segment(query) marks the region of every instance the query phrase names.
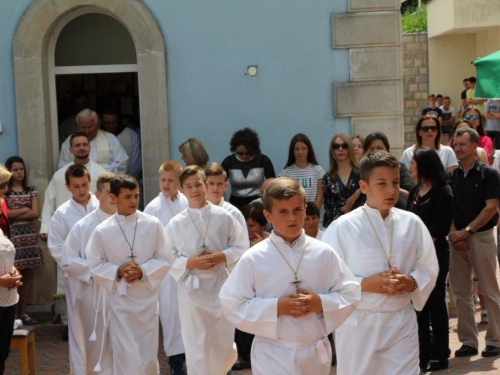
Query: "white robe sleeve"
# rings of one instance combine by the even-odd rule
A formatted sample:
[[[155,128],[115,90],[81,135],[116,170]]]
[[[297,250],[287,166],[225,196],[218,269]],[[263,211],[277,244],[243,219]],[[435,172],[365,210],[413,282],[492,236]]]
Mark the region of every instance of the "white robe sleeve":
[[[415,279],[418,285],[417,289],[410,293],[415,310],[420,311],[423,309],[427,300],[434,288],[439,271],[439,267],[434,244],[431,236],[428,230],[419,218],[419,228],[415,228],[420,232],[419,235],[417,257],[413,270],[408,274]]]
[[[169,252],[169,245],[166,232],[164,228],[159,221],[156,222],[156,235],[157,239],[156,244],[156,249],[153,258],[140,265],[143,273],[142,279],[150,290],[155,290],[168,273],[170,267],[167,259]]]
[[[168,260],[171,265],[170,274],[178,283],[186,276],[187,272],[187,263],[188,257],[180,252],[179,251],[175,242],[175,231],[170,222],[166,227],[167,239],[169,243],[168,252]]]
[[[55,211],[56,207],[55,208],[56,200],[55,180],[56,179],[52,178],[45,192],[44,202],[42,210],[41,221],[40,233],[48,234],[51,219]]]
[[[140,140],[137,134],[131,128],[129,132],[132,146],[132,155],[129,157],[127,173],[137,179],[139,177],[142,170],[141,144]]]
[[[113,294],[115,292],[118,281],[117,276],[119,265],[109,262],[106,256],[102,242],[101,234],[97,229],[92,235],[85,249],[89,270],[94,280],[108,292]]]
[[[319,294],[322,302],[323,312],[326,328],[328,333],[332,332],[342,324],[354,311],[357,304],[361,299],[361,287],[360,283],[337,253],[333,252],[332,263],[329,268],[331,270],[331,279],[328,281],[331,286],[328,294]]]
[[[228,270],[232,270],[238,261],[244,253],[249,247],[248,232],[241,227],[241,226],[232,215],[227,217],[230,218],[228,225],[229,225],[229,232],[228,247],[223,251],[226,257],[226,266]]]
[[[64,249],[64,242],[67,235],[67,231],[65,219],[61,213],[58,210],[52,217],[49,229],[48,236],[48,242],[47,244],[51,255],[58,264],[62,266],[64,261],[63,257]]]
[[[101,164],[105,169],[111,172],[118,174],[122,174],[127,171],[128,161],[128,156],[126,152],[121,145],[116,137],[112,133],[107,133],[108,142],[111,155],[111,162],[108,164]]]
[[[58,169],[59,169],[63,167],[69,163],[73,161],[73,157],[69,151],[70,141],[71,136],[69,136],[63,143],[61,147],[60,154],[59,153]]]
[[[256,295],[255,288],[255,273],[253,269],[254,265],[249,257],[244,257],[238,263],[222,287],[219,294],[222,310],[227,319],[237,328],[243,331],[251,333],[258,336],[272,339],[276,339],[278,334],[278,297],[263,298]]]
[[[76,224],[72,229],[66,239],[64,249],[64,259],[62,269],[70,276],[82,282],[90,283],[91,279],[91,275],[88,266],[87,259],[80,257],[81,251],[85,251],[86,242],[89,238],[82,238],[82,227]]]

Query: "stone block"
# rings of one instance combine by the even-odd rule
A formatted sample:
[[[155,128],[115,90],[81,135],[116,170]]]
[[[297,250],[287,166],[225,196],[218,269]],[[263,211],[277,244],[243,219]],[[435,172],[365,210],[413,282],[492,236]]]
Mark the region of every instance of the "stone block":
[[[428,67],[420,67],[418,70],[418,74],[422,74],[421,75],[423,74],[428,75]]]
[[[400,80],[391,80],[389,81],[353,82],[345,83],[335,83],[333,88],[334,90],[334,101],[335,117],[341,117],[364,116],[387,115],[400,115],[402,108],[402,88]]]
[[[409,91],[407,91],[405,90],[403,94],[403,98],[406,100],[410,100],[414,99],[414,93]]]
[[[428,50],[428,42],[426,41],[427,42],[422,42],[421,45],[421,50],[426,51]]]
[[[411,53],[409,52],[403,52],[402,57],[403,59],[407,59],[411,58]]]
[[[386,48],[366,48],[356,49],[354,48],[349,50],[350,60],[350,75],[351,81],[370,80],[399,79],[401,72],[401,51],[400,47],[388,47]]]
[[[427,99],[427,93],[423,92],[416,92],[415,95],[415,99]]]
[[[423,33],[419,35],[419,41],[421,42],[425,42],[427,45],[428,41],[428,35],[427,33]]]
[[[378,11],[389,11],[393,10],[396,11],[400,9],[400,0],[349,0],[348,5],[348,12],[356,12],[371,11],[369,12]]]
[[[414,34],[403,34],[402,36],[402,40],[403,44],[416,41],[415,40],[415,38]]]
[[[418,85],[418,89],[419,91],[428,92],[428,83],[419,83]]]
[[[352,117],[351,122],[353,134],[367,135],[372,132],[377,131],[383,132],[388,137],[392,152],[393,148],[399,148],[403,146],[403,116],[377,116],[375,117]]]
[[[410,84],[409,87],[409,91],[414,92],[418,91],[418,84]]]
[[[408,76],[413,74],[412,72],[412,68],[403,68],[403,76]]]
[[[417,83],[427,83],[428,81],[428,76],[426,75],[417,75],[415,78]]]
[[[403,66],[406,68],[415,66],[414,65],[414,60],[412,59],[407,59],[403,60]]]
[[[416,108],[417,106],[417,101],[413,100],[407,100],[406,102],[405,100],[404,107],[407,108]]]
[[[419,43],[411,42],[413,43],[409,43],[405,44],[405,50],[408,51],[418,51],[420,50],[420,46]]]
[[[414,66],[415,67],[421,67],[422,65],[422,59],[415,59],[413,60]]]
[[[404,116],[413,116],[414,114],[414,109],[412,108],[404,108],[403,113]]]
[[[399,46],[401,39],[401,25],[400,14],[397,10],[393,12],[366,12],[342,14],[332,14],[332,36],[333,48],[345,48],[387,46]]]
[[[404,83],[414,83],[416,80],[417,79],[413,76],[405,76],[404,79]]]

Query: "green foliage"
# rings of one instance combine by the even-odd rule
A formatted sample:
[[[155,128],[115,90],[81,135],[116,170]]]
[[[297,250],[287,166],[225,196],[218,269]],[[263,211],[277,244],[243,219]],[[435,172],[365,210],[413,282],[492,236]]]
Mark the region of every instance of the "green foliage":
[[[406,11],[402,16],[402,27],[403,33],[414,33],[427,32],[427,8],[423,3],[422,8],[414,12]]]

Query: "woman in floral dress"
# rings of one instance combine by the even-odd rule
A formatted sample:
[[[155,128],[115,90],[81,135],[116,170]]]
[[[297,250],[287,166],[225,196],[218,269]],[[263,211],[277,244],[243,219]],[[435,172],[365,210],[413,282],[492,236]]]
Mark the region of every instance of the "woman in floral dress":
[[[6,162],[6,167],[12,174],[6,195],[9,216],[10,228],[10,238],[16,250],[15,265],[23,277],[23,286],[19,288],[19,292],[18,317],[26,324],[36,324],[35,320],[31,318],[26,314],[26,310],[31,289],[33,274],[33,269],[42,265],[43,261],[41,249],[38,245],[38,235],[35,229],[35,220],[39,218],[40,212],[37,189],[33,186],[27,184],[25,164],[22,158],[15,156],[9,158]]]
[[[333,221],[350,210],[354,202],[359,195],[359,182],[360,176],[359,171],[359,167],[351,139],[347,134],[338,134],[333,137],[330,145],[329,158],[330,164],[328,172],[323,176],[323,187],[324,205],[325,211],[323,223],[325,229]]]

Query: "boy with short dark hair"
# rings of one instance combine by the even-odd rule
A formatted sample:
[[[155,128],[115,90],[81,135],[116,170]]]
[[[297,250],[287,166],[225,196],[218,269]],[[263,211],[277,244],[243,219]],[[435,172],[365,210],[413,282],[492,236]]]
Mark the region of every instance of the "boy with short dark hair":
[[[228,273],[235,265],[248,246],[244,231],[229,212],[208,202],[206,198],[206,178],[203,170],[194,164],[185,168],[180,177],[181,188],[189,203],[189,207],[171,219],[166,228],[171,248],[169,259],[172,264],[170,273],[178,283],[178,293],[182,335],[185,348],[188,374],[207,375],[224,375],[230,370],[236,359],[236,353],[233,348],[234,336],[234,328],[224,317],[221,310],[218,294],[222,285],[227,278]]]
[[[97,226],[86,248],[86,253],[89,269],[94,281],[107,291],[108,304],[110,312],[109,332],[113,356],[113,374],[159,374],[159,366],[157,357],[159,332],[158,313],[158,286],[169,270],[169,265],[167,260],[168,248],[165,229],[158,219],[137,210],[139,199],[139,185],[133,177],[126,175],[118,175],[111,182],[110,187],[112,199],[116,204],[117,212]]]
[[[167,274],[161,283],[158,289],[159,295],[159,312],[163,335],[163,347],[168,358],[172,375],[184,375],[185,351],[182,338],[179,313],[178,292],[178,285],[171,275]],[[166,161],[160,166],[158,174],[160,192],[158,196],[149,203],[145,209],[144,212],[158,218],[165,228],[172,218],[187,208],[188,202],[186,198],[179,190],[180,186],[180,182],[179,178],[183,170],[182,166],[177,161]]]
[[[417,320],[414,310],[421,310],[434,287],[438,272],[438,265],[432,238],[422,221],[414,214],[394,207],[399,195],[399,161],[386,151],[374,151],[362,157],[360,169],[360,189],[367,197],[366,204],[334,221],[325,232],[322,240],[332,245],[361,283],[362,298],[355,311],[335,333],[337,357],[337,370],[339,374],[419,374],[419,352]]]
[[[304,228],[306,235],[321,240],[324,233],[319,227],[320,217],[320,211],[314,202],[308,201],[306,208],[306,217],[304,221]]]
[[[305,235],[303,228],[306,206],[306,193],[298,181],[287,177],[281,177],[272,181],[264,192],[263,200],[266,218],[274,227],[269,238],[260,242],[245,253],[221,290],[220,297],[224,314],[237,328],[255,335],[252,351],[252,373],[257,375],[272,374],[329,374],[331,365],[331,349],[326,335],[332,332],[348,318],[360,298],[360,286],[348,268],[329,245]]]
[[[65,184],[72,197],[58,208],[52,217],[49,228],[48,235],[48,247],[52,256],[57,263],[59,267],[64,268],[65,258],[64,242],[73,227],[77,222],[96,209],[99,203],[95,197],[90,193],[91,179],[89,171],[85,166],[78,164],[73,164],[66,169],[65,174]],[[77,328],[75,324],[73,311],[74,303],[79,284],[79,280],[66,274],[64,280],[65,298],[61,299],[62,305],[66,304],[66,306],[61,306],[61,316],[63,324],[67,324],[68,328],[67,335],[69,342],[69,350],[71,374],[82,374],[85,370],[85,365],[82,353],[78,341]]]

